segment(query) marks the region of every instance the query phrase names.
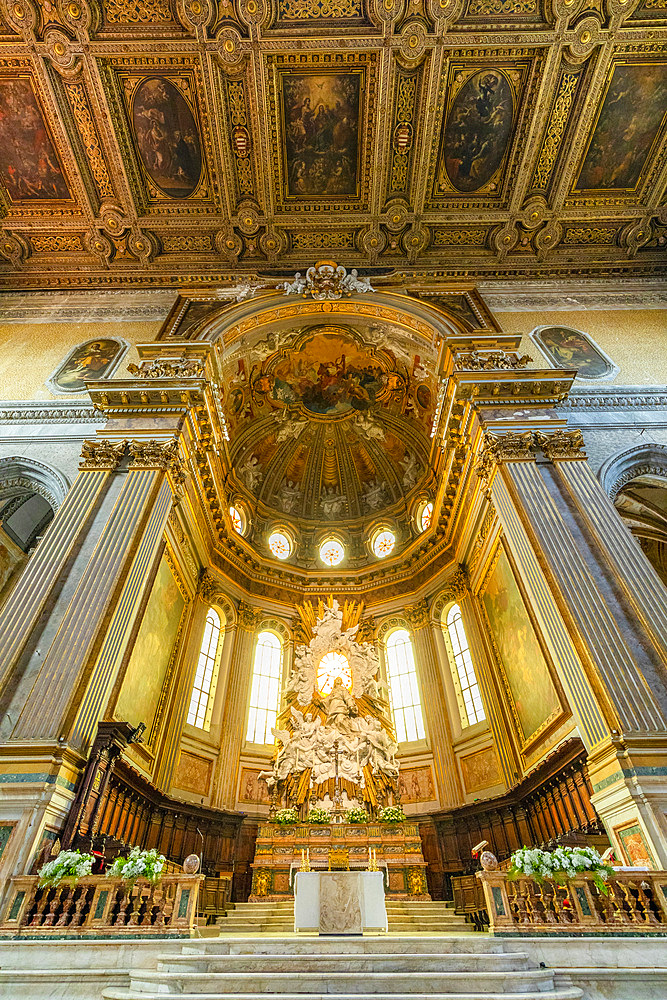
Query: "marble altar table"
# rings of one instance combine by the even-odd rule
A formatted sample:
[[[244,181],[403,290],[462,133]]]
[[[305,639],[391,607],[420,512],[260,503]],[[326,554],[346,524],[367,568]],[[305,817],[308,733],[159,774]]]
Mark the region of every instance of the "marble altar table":
[[[294,931],[317,931],[321,934],[361,934],[365,931],[387,931],[387,916],[385,902],[383,873],[366,871],[299,871],[295,877]]]

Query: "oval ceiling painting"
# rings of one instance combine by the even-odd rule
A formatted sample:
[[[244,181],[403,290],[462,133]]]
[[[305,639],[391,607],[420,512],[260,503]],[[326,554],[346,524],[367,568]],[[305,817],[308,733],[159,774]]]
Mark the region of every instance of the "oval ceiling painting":
[[[143,80],[136,89],[133,104],[133,122],[137,144],[143,165],[158,188],[165,194],[174,198],[184,198],[192,194],[199,183],[202,165],[201,148],[197,126],[190,106],[174,84],[162,77],[151,77]]]
[[[452,103],[447,121],[444,140],[444,155],[446,172],[453,186],[459,191],[470,192],[478,190],[491,179],[500,166],[510,138],[514,113],[514,99],[511,86],[506,76],[498,69],[484,69],[474,74],[461,88]]]

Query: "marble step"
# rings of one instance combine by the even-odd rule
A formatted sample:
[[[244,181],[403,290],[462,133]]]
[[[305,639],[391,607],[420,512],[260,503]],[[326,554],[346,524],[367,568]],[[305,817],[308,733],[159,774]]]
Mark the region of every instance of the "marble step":
[[[273,954],[265,955],[165,954],[158,956],[158,972],[251,972],[257,970],[271,972],[289,972],[316,971],[324,974],[341,970],[358,974],[375,971],[404,973],[481,971],[488,968],[494,971],[525,969],[528,965],[528,956],[526,952],[504,953],[500,954],[469,952],[452,955],[428,954],[415,955],[408,953],[374,955],[322,954],[293,955]]]
[[[538,992],[544,992],[553,988],[553,970],[541,969],[520,969],[448,971],[427,972],[422,970],[402,973],[378,971],[360,973],[339,971],[323,973],[319,971],[283,972],[260,970],[248,972],[170,972],[138,970],[131,972],[130,989],[146,993],[180,994],[223,993],[230,995],[266,994],[281,995],[286,993],[311,995],[320,993],[325,979],[327,994],[388,997],[396,993],[405,995],[438,993],[446,995],[474,991],[479,995]]]
[[[324,955],[339,954],[342,949],[346,955],[375,955],[407,953],[412,955],[427,954],[451,955],[461,953],[483,953],[501,954],[505,952],[505,945],[501,940],[483,934],[435,935],[422,939],[405,935],[362,937],[345,937],[344,950],[340,938],[275,935],[260,937],[249,937],[245,936],[229,940],[222,938],[200,942],[194,939],[183,944],[180,950],[182,954],[284,955],[288,954],[305,955]]]
[[[584,996],[582,990],[576,987],[562,987],[548,990],[530,989],[518,993],[498,992],[481,993],[475,988],[471,991],[441,994],[435,993],[391,993],[391,1000],[581,1000]],[[133,988],[127,989],[112,988],[103,991],[102,996],[103,1000],[164,1000],[168,993],[139,991]],[[218,992],[190,993],[183,991],[178,994],[180,1000],[263,1000],[266,994],[262,993],[243,994]],[[332,994],[321,990],[313,994],[293,993],[280,994],[281,1000],[330,1000]],[[377,1000],[377,994],[336,994],[336,1000],[363,1000],[364,996]]]

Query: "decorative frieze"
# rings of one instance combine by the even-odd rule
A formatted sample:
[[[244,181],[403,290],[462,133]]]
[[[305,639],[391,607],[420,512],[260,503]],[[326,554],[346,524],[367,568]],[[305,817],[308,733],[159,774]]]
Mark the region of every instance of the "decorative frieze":
[[[104,439],[95,439],[83,441],[79,469],[85,471],[107,469],[112,470],[116,468],[124,456],[126,448],[126,442],[114,443]]]
[[[513,370],[522,369],[533,359],[527,354],[520,356],[514,352],[496,351],[476,351],[456,353],[455,368],[471,371]]]

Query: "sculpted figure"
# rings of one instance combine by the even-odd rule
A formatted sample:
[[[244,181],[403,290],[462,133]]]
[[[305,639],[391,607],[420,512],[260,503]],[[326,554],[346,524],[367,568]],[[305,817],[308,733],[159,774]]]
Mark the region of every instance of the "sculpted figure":
[[[327,715],[327,726],[335,729],[341,734],[353,735],[354,731],[352,719],[358,715],[358,711],[355,700],[343,684],[341,678],[336,677],[332,690],[322,703]]]
[[[295,650],[295,665],[286,688],[286,693],[294,692],[297,696],[298,703],[304,706],[310,704],[312,700],[315,681],[315,668],[312,655],[304,644],[299,644]]]
[[[295,770],[300,771],[313,766],[315,749],[318,739],[318,733],[322,720],[318,717],[314,719],[312,713],[308,713],[304,716],[301,712],[292,707],[291,712],[294,728],[291,742],[295,744],[296,749],[295,758]]]
[[[298,295],[303,294],[307,286],[306,280],[302,277],[301,272],[296,272],[293,282],[286,281],[277,286],[278,289],[282,288],[285,295],[295,294]]]
[[[398,764],[394,758],[399,746],[391,740],[382,726],[380,720],[367,717],[363,721],[364,734],[372,749],[370,755],[373,773],[382,772],[393,780],[398,778]]]

